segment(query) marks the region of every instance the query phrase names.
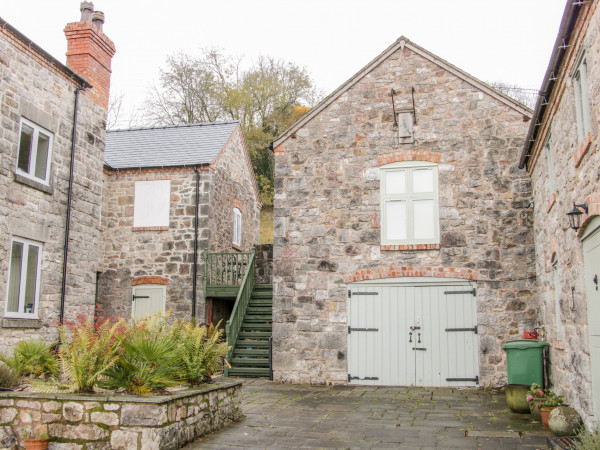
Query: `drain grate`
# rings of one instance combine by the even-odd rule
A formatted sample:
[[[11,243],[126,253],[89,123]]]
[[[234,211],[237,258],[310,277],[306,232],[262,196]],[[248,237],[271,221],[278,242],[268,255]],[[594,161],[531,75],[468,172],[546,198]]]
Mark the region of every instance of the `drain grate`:
[[[553,444],[552,448],[558,448],[562,449],[567,450],[575,449],[577,445],[581,443],[581,439],[577,437],[556,437],[554,438],[549,438],[551,444]]]

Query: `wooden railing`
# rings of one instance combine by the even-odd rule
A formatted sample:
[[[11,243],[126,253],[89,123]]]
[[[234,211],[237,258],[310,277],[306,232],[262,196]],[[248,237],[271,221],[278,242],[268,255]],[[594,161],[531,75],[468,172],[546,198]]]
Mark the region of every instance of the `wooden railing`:
[[[230,348],[226,359],[231,360],[233,353],[244,318],[255,284],[255,255],[254,250],[250,255],[247,263],[246,268],[231,315],[226,324],[226,333],[227,343]],[[228,369],[225,365],[225,376],[228,376]]]
[[[204,287],[206,293],[206,288],[225,288],[232,287],[236,288],[241,286],[244,277],[247,272],[247,269],[254,254],[254,249],[252,252],[220,253],[210,253],[205,249],[204,256],[205,261],[204,268]]]

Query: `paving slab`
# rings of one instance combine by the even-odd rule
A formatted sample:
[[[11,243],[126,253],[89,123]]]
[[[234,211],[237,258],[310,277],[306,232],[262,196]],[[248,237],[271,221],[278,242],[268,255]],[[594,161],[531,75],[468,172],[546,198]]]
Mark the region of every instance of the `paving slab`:
[[[471,388],[428,388],[356,386],[316,386],[275,383],[259,378],[243,379],[243,404],[244,420],[230,425],[187,446],[186,449],[246,449],[335,448],[354,449],[399,448],[422,449],[436,448],[491,449],[547,449],[547,438],[553,434],[538,422],[532,422],[530,415],[511,413],[502,391]]]

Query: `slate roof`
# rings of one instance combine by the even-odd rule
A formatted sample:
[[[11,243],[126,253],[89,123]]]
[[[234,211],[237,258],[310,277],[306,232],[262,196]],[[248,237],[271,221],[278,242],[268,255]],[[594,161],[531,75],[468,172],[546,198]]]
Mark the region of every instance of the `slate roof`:
[[[118,169],[148,167],[167,167],[209,164],[213,162],[239,123],[238,121],[230,122],[206,123],[173,126],[107,131],[104,159],[105,164],[112,169]]]

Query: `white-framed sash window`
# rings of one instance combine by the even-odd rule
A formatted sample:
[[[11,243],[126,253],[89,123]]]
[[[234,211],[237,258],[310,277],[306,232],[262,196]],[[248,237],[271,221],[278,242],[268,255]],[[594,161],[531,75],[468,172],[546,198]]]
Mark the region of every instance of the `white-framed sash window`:
[[[389,164],[381,167],[381,206],[382,228],[381,244],[388,245],[439,244],[438,178],[438,164],[426,162],[416,161]]]
[[[17,157],[17,165],[16,169],[17,173],[27,178],[49,185],[50,175],[50,167],[52,152],[53,134],[40,126],[24,118],[21,117],[18,154]]]
[[[589,91],[588,78],[587,61],[585,55],[583,55],[572,77],[575,97],[575,107],[578,139],[581,143],[585,138],[587,133],[591,131],[591,117]]]
[[[241,246],[242,238],[242,215],[241,210],[234,206],[233,211],[233,234],[232,243],[237,246]]]
[[[42,254],[42,245],[37,242],[16,237],[12,237],[9,259],[8,285],[5,312],[5,317],[20,318],[38,318],[39,293],[40,283],[40,277]]]

